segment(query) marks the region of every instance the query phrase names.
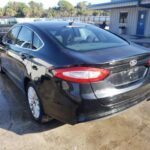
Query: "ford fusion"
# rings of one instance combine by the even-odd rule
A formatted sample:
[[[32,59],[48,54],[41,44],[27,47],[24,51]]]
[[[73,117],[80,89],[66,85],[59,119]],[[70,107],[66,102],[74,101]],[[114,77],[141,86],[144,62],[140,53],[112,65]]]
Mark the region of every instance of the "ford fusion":
[[[50,21],[48,22],[39,22],[18,24],[12,27],[8,33],[3,37],[0,55],[0,72],[7,74],[26,95],[30,112],[33,119],[39,122],[44,122],[52,119],[56,119],[62,122],[73,124],[97,119],[111,115],[124,110],[144,100],[148,100],[150,97],[150,54],[147,49],[133,44],[109,32],[89,24],[70,22],[57,21],[57,22]]]

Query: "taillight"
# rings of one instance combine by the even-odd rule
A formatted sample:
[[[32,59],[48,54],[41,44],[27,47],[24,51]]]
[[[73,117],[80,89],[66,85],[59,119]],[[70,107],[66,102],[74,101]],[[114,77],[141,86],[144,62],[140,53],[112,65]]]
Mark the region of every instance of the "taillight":
[[[100,81],[105,79],[109,74],[109,70],[101,69],[97,68],[85,67],[71,67],[73,68],[69,68],[57,69],[53,70],[53,73],[55,77],[68,81],[80,83],[86,83]]]
[[[150,60],[148,60],[148,65],[150,68]]]

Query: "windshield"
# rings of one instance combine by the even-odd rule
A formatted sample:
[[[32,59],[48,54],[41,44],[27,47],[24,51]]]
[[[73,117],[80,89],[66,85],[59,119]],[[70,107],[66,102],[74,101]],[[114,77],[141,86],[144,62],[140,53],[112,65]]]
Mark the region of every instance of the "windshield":
[[[52,36],[54,38],[66,48],[77,51],[83,51],[100,50],[106,48],[116,47],[126,45],[128,45],[128,43],[120,38],[116,36],[111,33],[94,26],[86,25],[88,26],[71,26],[61,27],[49,28],[46,32]]]

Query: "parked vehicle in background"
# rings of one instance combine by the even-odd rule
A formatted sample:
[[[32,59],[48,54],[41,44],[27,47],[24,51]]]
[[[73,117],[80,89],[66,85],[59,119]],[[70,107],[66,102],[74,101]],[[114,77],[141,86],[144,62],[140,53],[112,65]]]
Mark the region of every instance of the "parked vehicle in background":
[[[27,96],[27,99],[31,115],[36,121],[41,122],[46,121],[52,118],[59,120],[63,122],[72,124],[97,119],[111,115],[124,110],[144,100],[148,100],[150,97],[150,54],[147,49],[133,44],[115,35],[93,25],[80,23],[59,21],[52,22],[54,21],[42,22],[38,21],[33,23],[28,23],[18,24],[12,27],[10,31],[3,37],[3,47],[0,54],[0,71],[1,73],[5,72]]]
[[[17,21],[15,17],[0,17],[0,25],[14,25],[18,22]]]
[[[8,32],[11,27],[17,23],[17,21],[15,17],[0,17],[0,40],[4,34]]]

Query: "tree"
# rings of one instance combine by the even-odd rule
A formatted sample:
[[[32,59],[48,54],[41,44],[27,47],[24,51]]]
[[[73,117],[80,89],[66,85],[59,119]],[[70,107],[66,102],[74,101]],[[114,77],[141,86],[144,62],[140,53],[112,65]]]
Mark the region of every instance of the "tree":
[[[0,8],[0,17],[4,16],[3,15],[3,8]]]
[[[13,3],[12,2],[8,2],[6,6],[4,8],[4,16],[15,16],[16,14],[16,12],[13,7]]]
[[[44,11],[42,3],[39,3],[32,1],[30,2],[29,3],[29,4],[31,12],[31,17],[41,17]]]
[[[5,10],[4,15],[7,16],[15,16],[16,15],[16,11],[9,7],[5,8]]]
[[[46,14],[46,17],[55,17],[56,16],[56,12],[54,8],[48,8],[46,12],[47,16]]]
[[[77,9],[77,16],[86,16],[91,15],[91,10],[88,10],[87,7],[87,2],[85,1],[81,2],[79,2],[76,7]]]
[[[4,16],[15,16],[16,15],[16,11],[14,6],[14,2],[8,2],[4,9]]]
[[[74,9],[73,5],[67,1],[65,0],[61,0],[58,2],[59,10],[62,12],[60,13],[64,15],[62,16],[68,16],[73,13]]]
[[[85,1],[78,3],[76,7],[72,7],[74,6],[66,0],[60,0],[58,3],[58,7],[48,8],[50,9],[44,9],[42,4],[34,1],[30,1],[28,5],[22,2],[17,2],[9,1],[5,7],[4,8],[0,8],[0,16],[7,16],[24,17],[59,17],[76,16],[86,16],[95,15],[93,16],[102,15],[109,15],[109,12],[97,10],[89,10],[88,7],[91,4],[89,4]]]
[[[16,13],[16,17],[27,17],[29,15],[29,11],[28,10],[27,11],[28,7],[25,3],[19,2],[14,2],[15,9]],[[26,15],[26,13],[27,13],[27,14]]]
[[[30,8],[28,7],[24,7],[22,11],[24,16],[26,17],[30,17],[31,13]]]
[[[26,13],[25,15],[26,12],[23,11],[29,7],[24,3],[20,2],[8,2],[5,8],[4,13],[5,15],[19,17],[26,17]]]
[[[77,8],[81,10],[85,10],[87,7],[87,2],[85,1],[81,2],[80,1],[77,5]]]
[[[99,15],[99,11],[95,10],[96,11],[93,11],[92,15],[94,16],[98,16]]]

